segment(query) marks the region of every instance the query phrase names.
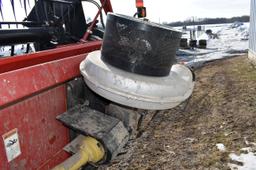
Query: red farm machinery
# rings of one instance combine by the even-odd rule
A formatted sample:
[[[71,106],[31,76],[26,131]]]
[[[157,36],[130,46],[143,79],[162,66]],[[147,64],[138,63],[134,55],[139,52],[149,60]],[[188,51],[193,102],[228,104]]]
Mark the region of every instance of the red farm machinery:
[[[9,22],[4,20],[0,22],[0,47],[4,49],[9,46],[8,54],[1,54],[0,59],[0,170],[61,169],[88,169],[87,163],[96,168],[102,164],[106,164],[115,158],[130,139],[136,138],[139,128],[160,110],[170,109],[184,101],[191,95],[194,85],[194,74],[185,66],[176,64],[175,53],[182,33],[168,27],[153,23],[145,19],[146,11],[142,1],[137,1],[137,13],[132,17],[113,13],[110,0],[103,0],[97,1],[91,0],[39,0],[34,2],[32,9],[22,21]],[[98,12],[90,22],[86,22],[83,6],[83,1],[91,3],[97,6]],[[15,17],[16,15],[14,1],[10,0]],[[18,52],[16,47],[22,45],[23,52]],[[29,5],[30,0],[24,0],[23,6]],[[4,5],[0,2],[2,18]],[[103,13],[107,14],[106,25],[104,21]]]

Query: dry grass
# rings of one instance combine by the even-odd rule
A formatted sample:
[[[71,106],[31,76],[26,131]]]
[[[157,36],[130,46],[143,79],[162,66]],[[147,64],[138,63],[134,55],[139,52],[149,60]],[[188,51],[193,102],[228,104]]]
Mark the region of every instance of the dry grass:
[[[246,147],[245,139],[252,142],[256,142],[256,70],[249,62],[245,56],[210,63],[201,69],[196,71],[197,80],[194,92],[186,108],[182,105],[174,109],[163,112],[156,116],[142,136],[132,143],[133,152],[124,159],[113,164],[107,169],[193,169],[197,170],[202,169],[229,169],[226,164],[230,161],[228,157],[229,152],[233,151],[238,152],[241,148]],[[215,145],[222,142],[227,148],[227,152],[220,152]]]

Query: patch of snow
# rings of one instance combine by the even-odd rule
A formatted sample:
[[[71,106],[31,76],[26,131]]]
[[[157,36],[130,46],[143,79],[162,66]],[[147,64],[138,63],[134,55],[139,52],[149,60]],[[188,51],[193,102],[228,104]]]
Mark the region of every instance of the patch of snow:
[[[198,39],[199,40],[209,40],[209,36],[205,33],[204,33],[200,35]]]
[[[18,45],[15,45],[14,48],[14,55],[18,55],[25,54],[27,49],[27,44],[22,44]],[[7,57],[11,55],[11,46],[1,46],[0,49],[0,58],[3,57]],[[30,52],[35,52],[35,49],[33,44],[30,44],[29,51]]]
[[[216,145],[219,151],[224,152],[226,151],[225,145],[221,143],[220,143],[216,144]]]
[[[180,49],[177,53],[177,57],[178,61],[183,63],[191,67],[196,67],[206,62],[219,59],[226,58],[247,53],[249,46],[249,23],[235,23],[233,24],[226,24],[210,25],[206,25],[204,29],[212,29],[213,33],[218,35],[218,39],[209,39],[208,35],[204,34],[204,33],[199,36],[198,39],[207,39],[207,49]]]
[[[241,22],[234,22],[233,25],[232,23],[230,27],[233,28],[237,28],[243,25],[245,25]]]
[[[232,161],[239,162],[239,165],[234,163],[229,163],[228,165],[231,169],[232,170],[255,170],[256,168],[256,157],[255,153],[250,152],[247,154],[243,154],[239,155],[239,156],[233,153],[232,153],[228,156],[230,157]],[[247,147],[246,149],[248,149]]]
[[[251,147],[248,147],[240,149],[241,151],[246,152],[248,153],[252,151],[252,148]]]

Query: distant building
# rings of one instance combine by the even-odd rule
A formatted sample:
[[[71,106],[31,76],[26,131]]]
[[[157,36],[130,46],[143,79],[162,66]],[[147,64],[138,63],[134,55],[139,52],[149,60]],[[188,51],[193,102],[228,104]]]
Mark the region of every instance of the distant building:
[[[251,0],[251,5],[250,22],[250,30],[249,37],[250,35],[249,46],[249,58],[253,60],[256,65],[256,0]]]

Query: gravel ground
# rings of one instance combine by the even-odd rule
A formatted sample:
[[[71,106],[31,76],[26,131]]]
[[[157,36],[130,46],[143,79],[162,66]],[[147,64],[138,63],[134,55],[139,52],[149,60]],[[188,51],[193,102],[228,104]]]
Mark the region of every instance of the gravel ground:
[[[108,166],[99,169],[155,169],[180,170],[185,169],[194,170],[207,169],[211,170],[220,169],[222,170],[229,169],[228,163],[232,163],[240,165],[243,163],[230,160],[229,154],[232,152],[239,154],[241,148],[248,147],[252,142],[256,142],[256,70],[249,62],[246,55],[229,59],[212,62],[195,72],[197,77],[195,89],[193,95],[187,102],[176,108],[167,111],[159,112],[153,119],[149,125],[136,140],[130,142],[126,147],[128,151],[122,154]],[[223,144],[226,148],[219,150],[216,146],[216,144]]]

